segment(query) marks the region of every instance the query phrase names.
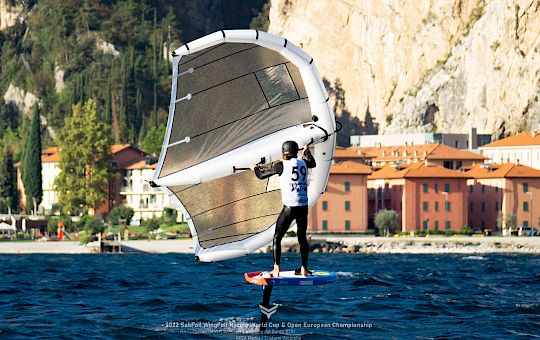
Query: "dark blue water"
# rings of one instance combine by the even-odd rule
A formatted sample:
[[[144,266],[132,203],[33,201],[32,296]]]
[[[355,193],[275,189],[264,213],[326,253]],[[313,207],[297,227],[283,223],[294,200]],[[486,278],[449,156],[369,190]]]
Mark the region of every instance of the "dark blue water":
[[[373,338],[520,338],[540,335],[540,256],[532,255],[375,255],[311,254],[310,261],[314,268],[331,269],[339,273],[338,282],[329,285],[314,287],[275,287],[271,301],[280,305],[270,320],[270,330],[266,338],[258,336],[256,332],[262,288],[243,282],[242,272],[270,268],[271,255],[253,255],[220,263],[206,264],[194,262],[191,255],[170,254],[162,255],[138,254],[116,255],[0,255],[0,338],[149,338],[259,339]],[[282,267],[293,268],[299,261],[298,254],[287,254]]]

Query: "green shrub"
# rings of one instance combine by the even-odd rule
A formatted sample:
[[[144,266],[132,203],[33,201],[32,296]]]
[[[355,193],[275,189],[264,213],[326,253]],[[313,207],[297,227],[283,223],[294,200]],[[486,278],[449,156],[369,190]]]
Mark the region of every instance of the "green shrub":
[[[79,234],[79,240],[80,244],[86,244],[93,241],[97,240],[97,237],[93,234],[91,234],[89,233],[84,231]]]
[[[119,219],[124,219],[126,220],[126,224],[129,225],[134,214],[134,210],[130,207],[128,207],[124,205],[120,205],[115,207],[110,211],[108,218],[109,222],[114,225],[118,225],[119,223]]]
[[[454,231],[450,229],[446,229],[445,231],[444,229],[444,235],[447,236],[451,236],[455,234],[455,232]]]
[[[168,225],[172,225],[176,224],[176,220],[178,214],[176,210],[171,208],[164,208],[163,211],[160,221],[163,224]]]
[[[79,230],[83,230],[88,234],[95,235],[93,234],[101,233],[106,229],[102,220],[94,216],[88,215],[84,215],[79,222],[78,225]]]
[[[148,232],[156,230],[160,227],[160,223],[158,219],[149,219],[151,220],[146,220],[144,223],[147,232]]]
[[[374,221],[375,226],[379,229],[379,235],[385,235],[387,236],[394,232],[394,230],[398,223],[398,216],[396,211],[390,210],[382,209],[375,214]]]
[[[467,226],[464,226],[458,233],[458,234],[467,235],[469,236],[473,234],[474,232],[474,231],[471,227]]]

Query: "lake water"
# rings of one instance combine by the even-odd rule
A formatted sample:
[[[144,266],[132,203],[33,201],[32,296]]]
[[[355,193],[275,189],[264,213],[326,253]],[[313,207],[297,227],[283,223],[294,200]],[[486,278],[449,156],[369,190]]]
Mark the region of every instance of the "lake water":
[[[0,255],[0,338],[47,338],[51,339],[170,338],[236,339],[399,338],[520,338],[540,334],[540,255],[385,255],[311,254],[310,263],[313,268],[337,271],[339,278],[335,283],[316,287],[274,287],[272,302],[278,304],[277,312],[271,316],[267,335],[262,337],[257,334],[262,288],[244,283],[243,272],[271,268],[271,255],[256,254],[233,260],[210,264],[193,262],[193,255],[173,254],[98,254],[92,255]],[[282,268],[293,268],[299,265],[299,254],[284,254]]]

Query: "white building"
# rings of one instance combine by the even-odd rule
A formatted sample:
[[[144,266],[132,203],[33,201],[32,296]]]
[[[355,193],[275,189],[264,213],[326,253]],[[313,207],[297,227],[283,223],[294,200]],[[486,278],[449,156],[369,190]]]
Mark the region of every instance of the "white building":
[[[168,195],[164,191],[159,188],[153,188],[146,182],[152,178],[157,162],[149,162],[150,157],[130,165],[124,169],[124,173],[122,186],[120,190],[120,194],[124,199],[126,205],[134,209],[134,215],[131,223],[138,225],[143,220],[151,219],[160,217],[164,208],[172,208],[176,209],[174,204]],[[184,218],[179,211],[179,220],[184,221]]]
[[[519,163],[533,168],[540,169],[540,130],[520,133],[519,134],[498,140],[483,146],[479,148],[482,154],[497,163]]]
[[[350,137],[351,146],[363,147],[409,145],[442,144],[458,149],[467,149],[472,150],[491,142],[491,135],[485,134],[477,134],[476,129],[472,128],[468,134],[458,133],[414,133],[400,134],[378,135],[354,135]]]

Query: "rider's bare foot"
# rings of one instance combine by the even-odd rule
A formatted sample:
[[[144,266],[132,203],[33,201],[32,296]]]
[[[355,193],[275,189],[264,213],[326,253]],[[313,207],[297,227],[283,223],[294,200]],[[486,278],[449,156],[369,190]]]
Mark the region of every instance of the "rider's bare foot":
[[[274,269],[270,272],[270,275],[273,277],[279,277],[279,267],[278,265],[274,265]]]
[[[310,275],[308,271],[305,267],[303,267],[302,265],[300,274],[305,277],[309,276]]]

